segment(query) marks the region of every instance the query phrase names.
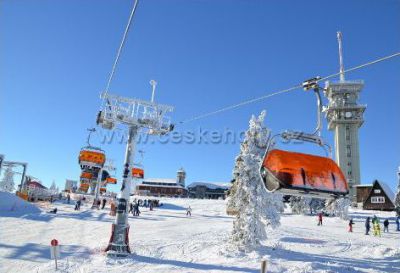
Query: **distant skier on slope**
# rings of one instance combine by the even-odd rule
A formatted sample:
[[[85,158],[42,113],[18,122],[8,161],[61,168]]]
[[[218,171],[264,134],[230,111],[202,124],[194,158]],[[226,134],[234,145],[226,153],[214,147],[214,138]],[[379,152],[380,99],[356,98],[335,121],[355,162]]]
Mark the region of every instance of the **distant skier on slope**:
[[[400,231],[400,217],[397,217],[396,219],[397,231]]]
[[[105,207],[107,201],[104,197],[102,200],[102,204],[101,209],[103,210]]]
[[[186,216],[191,216],[191,213],[192,209],[189,205],[188,208],[186,210]]]
[[[349,232],[353,232],[353,227],[354,223],[353,219],[350,219],[349,224]]]
[[[367,217],[365,223],[366,232],[365,235],[369,235],[370,227],[370,217]]]
[[[71,198],[69,192],[67,195],[67,203],[70,204],[70,200]]]
[[[372,221],[374,233],[374,236],[381,236],[381,233],[380,224],[379,220],[375,214]]]
[[[322,212],[319,212],[318,217],[318,226],[322,226],[322,222],[323,216]]]
[[[55,208],[49,211],[47,212],[49,213],[56,214],[57,212],[57,208]]]
[[[389,228],[388,230],[389,225],[389,221],[390,220],[386,219],[384,221],[384,232],[389,232]]]

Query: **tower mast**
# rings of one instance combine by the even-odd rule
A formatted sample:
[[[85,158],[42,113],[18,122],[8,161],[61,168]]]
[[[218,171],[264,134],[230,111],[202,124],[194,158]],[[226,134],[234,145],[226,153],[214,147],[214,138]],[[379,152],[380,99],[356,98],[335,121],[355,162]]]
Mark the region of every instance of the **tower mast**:
[[[343,58],[342,41],[342,35],[341,31],[337,31],[337,35],[338,45],[339,54],[340,72],[340,82],[344,82],[345,81],[344,68]]]

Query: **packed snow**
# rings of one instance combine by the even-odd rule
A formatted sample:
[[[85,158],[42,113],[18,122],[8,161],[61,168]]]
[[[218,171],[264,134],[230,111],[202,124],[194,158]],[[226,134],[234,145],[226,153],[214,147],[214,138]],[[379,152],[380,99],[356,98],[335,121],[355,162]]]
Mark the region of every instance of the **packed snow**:
[[[38,207],[20,198],[14,194],[9,192],[0,191],[0,218],[2,222],[4,217],[12,217],[10,218],[20,217],[26,214],[40,213],[42,211]],[[2,234],[0,229],[0,231],[0,237]],[[1,223],[0,227],[2,227]],[[1,243],[1,236],[0,241]]]
[[[287,209],[281,216],[281,226],[277,229],[268,231],[268,238],[261,247],[249,252],[232,252],[226,243],[232,231],[234,217],[226,215],[226,205],[224,200],[174,199],[161,199],[163,206],[152,211],[147,208],[141,208],[141,215],[137,217],[129,216],[131,249],[135,252],[127,259],[117,260],[107,258],[103,250],[108,242],[114,217],[109,215],[109,206],[104,210],[90,210],[90,203],[84,203],[80,211],[74,211],[74,204],[60,202],[50,205],[40,210],[22,215],[2,211],[0,215],[0,272],[34,272],[38,273],[55,272],[54,261],[50,260],[50,241],[55,237],[61,244],[61,258],[58,272],[202,272],[259,272],[261,259],[266,259],[268,272],[400,272],[400,232],[395,231],[394,212],[379,212],[355,210],[349,212],[355,222],[353,234],[347,231],[348,222],[337,218],[323,218],[323,226],[317,226],[317,216],[294,215]],[[382,237],[364,236],[364,218],[375,214],[382,219],[392,217],[388,233],[382,233]],[[190,205],[192,209],[192,217],[186,217],[186,208]],[[55,207],[59,208],[57,214],[45,213]]]

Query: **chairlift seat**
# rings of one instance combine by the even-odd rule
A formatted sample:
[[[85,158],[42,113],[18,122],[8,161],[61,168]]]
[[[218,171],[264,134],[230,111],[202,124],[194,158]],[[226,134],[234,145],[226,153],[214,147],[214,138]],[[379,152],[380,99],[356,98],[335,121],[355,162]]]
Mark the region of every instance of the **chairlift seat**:
[[[275,149],[266,153],[261,168],[261,175],[266,189],[271,192],[280,192],[284,194],[295,195],[302,195],[307,194],[311,197],[322,198],[329,198],[343,196],[347,195],[349,191],[346,179],[338,165],[330,158],[301,153]]]

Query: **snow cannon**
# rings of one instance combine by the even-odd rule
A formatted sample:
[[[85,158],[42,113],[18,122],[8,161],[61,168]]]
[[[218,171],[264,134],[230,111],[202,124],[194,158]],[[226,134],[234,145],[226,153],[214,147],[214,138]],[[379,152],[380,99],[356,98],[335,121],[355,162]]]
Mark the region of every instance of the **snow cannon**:
[[[265,154],[260,171],[265,187],[269,192],[277,192],[289,195],[302,196],[306,195],[310,197],[319,198],[336,198],[347,195],[349,192],[348,184],[344,175],[339,167],[331,158],[295,152],[291,152],[277,149],[273,149]]]

